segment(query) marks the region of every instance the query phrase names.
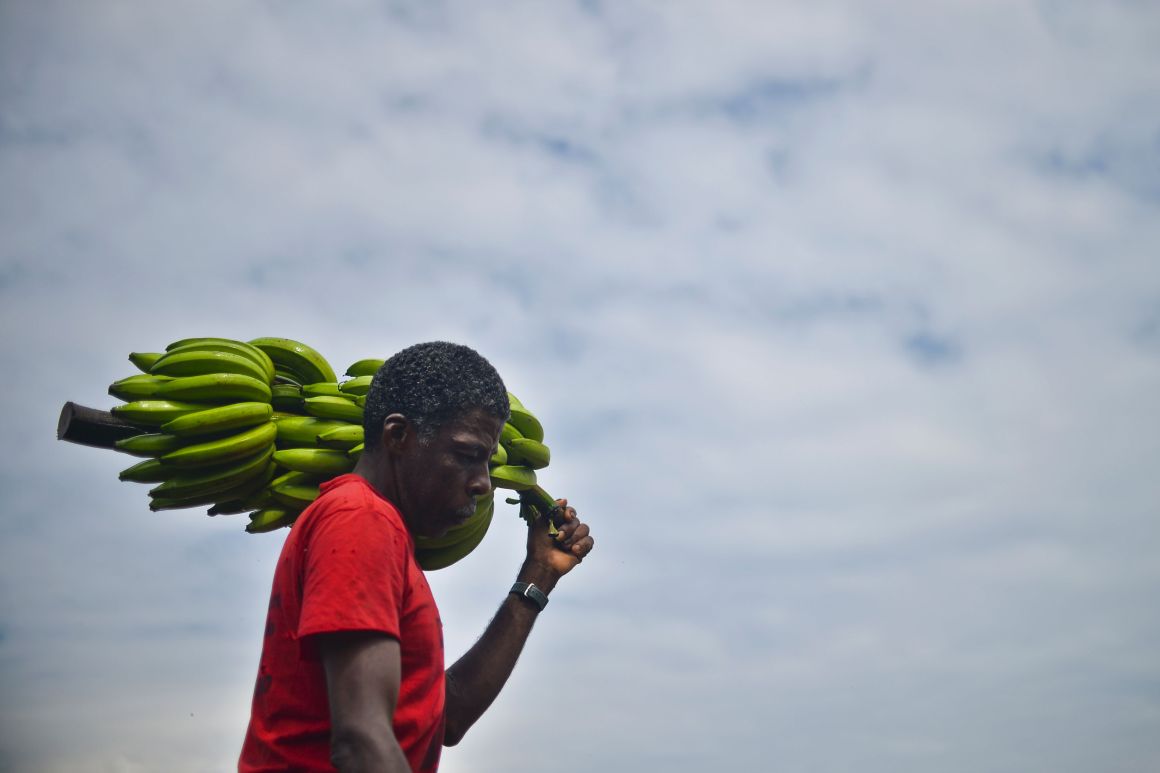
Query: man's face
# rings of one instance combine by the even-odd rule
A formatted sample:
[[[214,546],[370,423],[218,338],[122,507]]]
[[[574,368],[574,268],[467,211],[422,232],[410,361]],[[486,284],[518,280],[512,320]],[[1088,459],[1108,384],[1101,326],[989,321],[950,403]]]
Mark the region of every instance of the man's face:
[[[503,422],[478,408],[458,418],[448,420],[428,442],[422,444],[416,437],[406,444],[407,452],[398,457],[398,483],[404,517],[413,534],[432,537],[440,535],[471,517],[475,509],[475,499],[491,491],[488,463],[497,446]]]

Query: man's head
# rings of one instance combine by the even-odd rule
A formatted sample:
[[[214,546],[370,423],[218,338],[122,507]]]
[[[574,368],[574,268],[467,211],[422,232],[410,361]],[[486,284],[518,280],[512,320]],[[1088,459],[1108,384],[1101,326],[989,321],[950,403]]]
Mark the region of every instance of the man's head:
[[[444,342],[413,345],[390,358],[375,375],[364,408],[365,456],[377,478],[381,476],[413,534],[439,535],[471,514],[475,498],[490,491],[486,465],[510,411],[505,385],[491,364],[470,347]]]

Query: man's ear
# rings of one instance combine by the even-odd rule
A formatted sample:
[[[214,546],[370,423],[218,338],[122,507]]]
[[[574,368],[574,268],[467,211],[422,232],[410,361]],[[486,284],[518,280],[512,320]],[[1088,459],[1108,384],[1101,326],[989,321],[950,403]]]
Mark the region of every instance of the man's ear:
[[[383,449],[389,453],[398,454],[402,453],[411,442],[415,435],[414,428],[411,422],[403,415],[399,413],[391,413],[384,419],[381,440]]]

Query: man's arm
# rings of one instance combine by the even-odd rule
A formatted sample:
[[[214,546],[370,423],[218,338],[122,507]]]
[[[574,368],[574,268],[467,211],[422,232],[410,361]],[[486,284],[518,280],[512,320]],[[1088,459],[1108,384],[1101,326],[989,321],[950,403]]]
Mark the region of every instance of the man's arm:
[[[457,744],[467,731],[492,703],[509,677],[534,624],[539,609],[530,600],[509,594],[479,640],[446,671],[445,729],[444,744],[450,746]],[[529,527],[527,556],[516,581],[533,583],[545,594],[550,593],[558,580],[578,564],[591,550],[594,544],[587,525],[580,522],[574,509],[567,507],[567,500],[556,500],[562,506],[563,520],[559,534],[554,538],[549,535],[546,520],[542,518]]]
[[[344,632],[315,636],[326,675],[332,729],[331,742],[331,763],[342,773],[358,773],[364,771],[385,771],[391,773],[409,773],[411,768],[394,735],[392,722],[401,681],[400,650],[397,640],[380,633],[370,632]]]

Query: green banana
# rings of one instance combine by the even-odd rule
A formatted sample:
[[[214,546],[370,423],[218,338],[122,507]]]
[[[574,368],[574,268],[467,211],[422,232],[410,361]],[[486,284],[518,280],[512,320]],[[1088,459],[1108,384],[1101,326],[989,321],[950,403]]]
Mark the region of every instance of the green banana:
[[[301,389],[303,396],[307,398],[311,397],[324,396],[343,397],[344,395],[337,382],[321,382],[317,383],[303,385]]]
[[[253,496],[242,499],[232,499],[228,501],[215,502],[207,511],[207,515],[211,516],[247,513],[275,504],[275,501],[264,485],[258,491],[259,496]]]
[[[474,541],[467,541],[460,544],[446,548],[430,550],[422,549],[416,549],[415,556],[416,562],[423,571],[435,571],[452,565],[463,559],[477,547],[479,543]],[[479,536],[481,541],[486,531]],[[487,523],[490,525],[490,518]]]
[[[494,487],[519,491],[536,485],[536,476],[535,471],[527,467],[508,465],[501,465],[490,470],[491,481]]]
[[[347,451],[348,456],[357,462],[361,457],[363,453],[364,449],[364,443],[360,443]]]
[[[373,376],[362,376],[349,379],[338,385],[342,393],[357,396],[361,396],[366,395],[369,391],[373,380]]]
[[[193,337],[181,339],[172,342],[166,346],[166,352],[195,344],[212,343],[226,342],[237,343],[236,339],[225,338],[221,337]]]
[[[540,469],[548,466],[550,459],[550,449],[542,443],[528,438],[514,438],[508,447],[510,463],[519,464],[525,464],[533,469]]]
[[[508,452],[504,446],[501,443],[497,448],[496,452],[489,458],[489,465],[494,467],[507,464],[509,456]]]
[[[276,410],[300,414],[303,410],[303,393],[300,385],[276,383],[271,387],[271,402]]]
[[[333,450],[313,448],[291,448],[277,451],[274,455],[274,459],[280,466],[289,470],[321,475],[336,475],[345,473],[353,469],[354,463],[345,452]]]
[[[272,382],[275,376],[275,367],[273,362],[266,353],[254,346],[245,342],[231,339],[217,338],[203,338],[201,339],[185,339],[170,344],[166,349],[167,354],[180,352],[197,351],[216,351],[233,353],[248,358],[260,367],[265,377],[261,380],[268,384]]]
[[[296,471],[291,471],[282,474],[270,481],[268,488],[272,491],[275,488],[284,485],[317,486],[324,482],[325,477],[315,474]]]
[[[544,440],[544,430],[538,419],[529,411],[522,407],[511,406],[509,423],[524,437],[540,442]]]
[[[176,449],[189,442],[175,435],[152,433],[138,435],[115,441],[115,449],[134,456],[156,457],[162,454]]]
[[[154,483],[163,481],[173,476],[174,472],[171,468],[165,466],[157,459],[147,459],[121,471],[118,476],[120,481],[147,483]]]
[[[158,387],[155,396],[160,399],[170,399],[216,403],[228,403],[239,401],[271,402],[271,388],[267,383],[246,375],[231,373],[214,373],[197,376],[188,376],[169,380]]]
[[[300,510],[282,507],[269,507],[250,514],[250,521],[245,530],[249,533],[265,533],[289,526],[294,522],[300,513]]]
[[[494,509],[489,509],[478,518],[474,518],[465,525],[472,528],[455,534],[456,540],[439,546],[416,545],[416,556],[421,567],[425,570],[432,570],[446,567],[470,553],[482,540],[489,528],[494,516]]]
[[[250,497],[263,490],[276,468],[272,462],[266,462],[267,466],[231,488],[198,492],[179,497],[161,496],[151,496],[150,509],[154,511],[168,509],[199,507],[206,505],[215,505],[221,502],[239,501],[241,497]],[[258,509],[251,505],[248,510]]]
[[[258,475],[233,489],[219,493],[216,497],[211,508],[207,511],[207,515],[231,514],[254,511],[268,505],[273,502],[267,489],[278,468],[274,461],[269,461],[266,468]]]
[[[524,407],[522,403],[514,394],[509,391],[507,395],[509,402],[509,406],[513,408],[522,408]]]
[[[156,376],[143,373],[133,375],[116,381],[108,387],[108,395],[124,401],[131,401],[152,398],[160,387],[171,379],[170,377]]]
[[[164,400],[138,400],[115,406],[110,409],[115,416],[136,425],[153,428],[161,426],[176,418],[189,413],[203,410],[207,407],[203,404]]]
[[[337,378],[332,368],[322,355],[312,348],[300,342],[284,338],[264,337],[253,339],[248,342],[266,353],[277,367],[293,375],[300,376],[297,380],[299,384],[312,384],[322,382],[336,382]]]
[[[330,431],[342,429],[352,426],[357,426],[344,421],[322,419],[311,417],[296,416],[291,418],[283,418],[277,422],[277,442],[280,447],[317,447],[319,436]]]
[[[367,397],[367,395],[358,395],[355,399],[355,404],[360,408],[365,408]]]
[[[131,352],[128,357],[131,363],[145,374],[149,374],[152,366],[162,355],[162,353],[153,353]]]
[[[271,493],[274,500],[283,505],[291,508],[304,509],[308,506],[319,496],[320,490],[318,485],[306,485],[290,483],[285,483],[275,487],[271,487]]]
[[[355,378],[365,376],[374,376],[386,360],[371,358],[356,361],[346,370],[345,375]]]
[[[162,432],[184,437],[217,434],[269,422],[273,411],[272,407],[269,403],[257,402],[239,402],[186,414],[165,424],[161,428]]]
[[[459,541],[449,546],[435,549],[416,548],[416,561],[424,571],[434,571],[452,565],[466,556],[478,546],[486,534],[490,525],[494,511],[494,507],[485,509],[485,516],[478,522],[473,530]]]
[[[512,440],[524,436],[510,423],[505,423],[501,430],[500,444],[506,447],[509,446]]]
[[[251,358],[237,353],[225,351],[209,351],[195,348],[175,350],[164,355],[149,369],[152,375],[167,375],[177,377],[202,375],[216,373],[236,373],[249,376],[266,383],[271,382],[263,368]]]
[[[276,365],[274,383],[277,384],[288,384],[302,388],[301,376]]]
[[[219,467],[205,468],[197,468],[190,471],[181,471],[148,492],[152,497],[178,499],[201,495],[214,494],[229,490],[249,481],[252,477],[265,470],[274,451],[272,442],[255,455],[236,462],[230,462]]]
[[[363,420],[363,409],[346,397],[321,396],[304,399],[304,408],[307,413],[318,418],[339,420],[351,423],[362,424]]]
[[[364,439],[363,426],[351,424],[346,426],[329,430],[318,435],[317,442],[319,447],[347,451],[358,445],[362,444]]]
[[[217,465],[244,458],[259,451],[274,441],[277,433],[275,422],[268,422],[227,437],[190,445],[165,454],[159,458],[162,463],[178,467],[199,467]]]
[[[149,501],[149,509],[154,512],[173,509],[182,509],[196,507],[212,503],[213,499],[202,496],[182,499],[172,498],[151,497]]]
[[[228,515],[239,514],[245,512],[250,512],[256,508],[249,506],[245,500],[231,500],[227,502],[215,502],[207,511],[207,515],[211,517],[222,515]]]

